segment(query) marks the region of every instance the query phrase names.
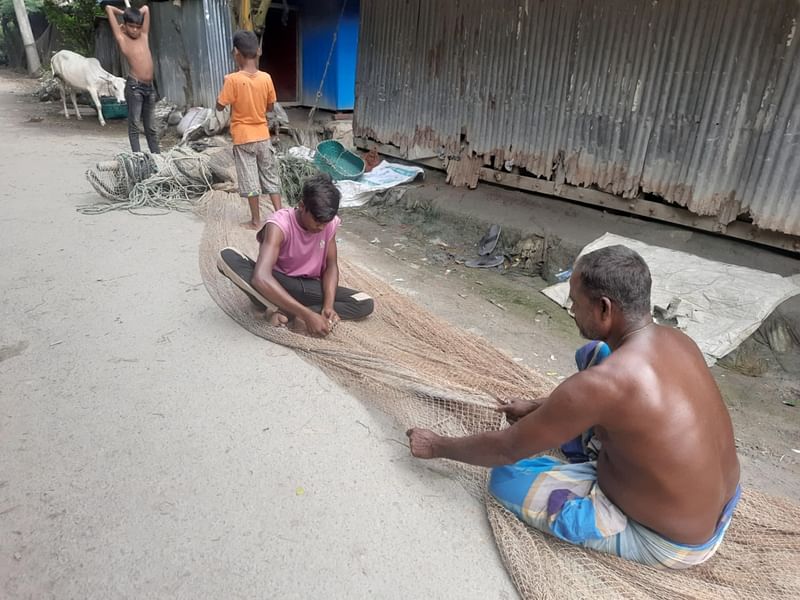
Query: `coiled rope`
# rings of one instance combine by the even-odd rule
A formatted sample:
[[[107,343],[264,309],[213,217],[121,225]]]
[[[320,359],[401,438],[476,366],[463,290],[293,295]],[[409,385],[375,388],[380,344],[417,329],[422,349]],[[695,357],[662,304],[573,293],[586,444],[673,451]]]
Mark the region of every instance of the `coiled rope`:
[[[95,215],[117,210],[127,210],[136,214],[138,209],[157,209],[165,212],[173,210],[186,212],[196,210],[200,199],[212,186],[212,178],[208,157],[185,147],[176,147],[164,155],[137,153],[121,153],[112,161],[102,162],[86,173],[88,181],[105,200],[99,203],[81,206],[76,209],[83,214]]]

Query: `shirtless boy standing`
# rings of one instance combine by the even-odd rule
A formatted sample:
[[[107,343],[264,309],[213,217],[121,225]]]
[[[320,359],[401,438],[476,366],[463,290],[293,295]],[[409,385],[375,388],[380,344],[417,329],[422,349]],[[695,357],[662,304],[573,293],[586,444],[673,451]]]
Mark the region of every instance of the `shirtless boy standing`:
[[[128,108],[128,132],[132,152],[140,152],[139,129],[137,123],[140,119],[143,124],[145,136],[151,153],[159,153],[159,149],[156,130],[153,118],[157,95],[154,85],[154,67],[149,45],[150,12],[148,6],[144,6],[140,9],[128,7],[124,10],[106,4],[105,9],[110,25],[121,52],[128,61],[130,71],[126,82],[125,95]],[[123,25],[119,24],[117,18],[122,15]]]

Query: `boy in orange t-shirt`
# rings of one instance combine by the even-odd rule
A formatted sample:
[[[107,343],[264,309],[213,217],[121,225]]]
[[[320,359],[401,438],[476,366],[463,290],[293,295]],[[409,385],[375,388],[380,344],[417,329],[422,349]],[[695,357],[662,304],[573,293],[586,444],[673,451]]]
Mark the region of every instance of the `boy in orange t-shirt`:
[[[216,110],[223,110],[226,106],[231,105],[231,119],[230,130],[234,145],[233,149],[240,195],[248,199],[252,219],[242,225],[252,229],[260,229],[262,225],[259,208],[259,198],[262,193],[269,194],[273,206],[276,211],[282,208],[276,151],[271,143],[266,114],[271,110],[277,97],[270,74],[258,70],[259,41],[256,35],[249,31],[238,31],[233,35],[234,59],[240,71],[225,76],[223,87],[217,99]]]

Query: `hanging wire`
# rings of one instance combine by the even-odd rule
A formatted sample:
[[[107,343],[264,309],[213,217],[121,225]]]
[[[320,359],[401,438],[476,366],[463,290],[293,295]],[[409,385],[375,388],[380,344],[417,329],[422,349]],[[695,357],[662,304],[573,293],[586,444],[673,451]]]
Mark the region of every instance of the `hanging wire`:
[[[315,102],[309,113],[308,120],[308,128],[310,128],[312,124],[314,115],[317,110],[322,94],[323,89],[328,70],[331,63],[333,54],[337,41],[339,31],[347,3],[347,0],[343,0],[339,18],[336,28],[334,32],[330,49],[318,90],[315,98]]]

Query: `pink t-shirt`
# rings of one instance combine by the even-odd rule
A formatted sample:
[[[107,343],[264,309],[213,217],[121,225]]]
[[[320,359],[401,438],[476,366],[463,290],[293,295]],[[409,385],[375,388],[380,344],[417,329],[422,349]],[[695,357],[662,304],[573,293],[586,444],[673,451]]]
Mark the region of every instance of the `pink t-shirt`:
[[[285,275],[293,277],[321,278],[325,268],[325,261],[328,243],[334,238],[336,231],[341,221],[337,215],[320,233],[313,233],[306,230],[299,224],[295,208],[284,208],[272,214],[267,220],[264,228],[256,235],[260,244],[265,234],[266,225],[272,223],[279,227],[284,236],[280,249],[278,258],[274,268]]]

